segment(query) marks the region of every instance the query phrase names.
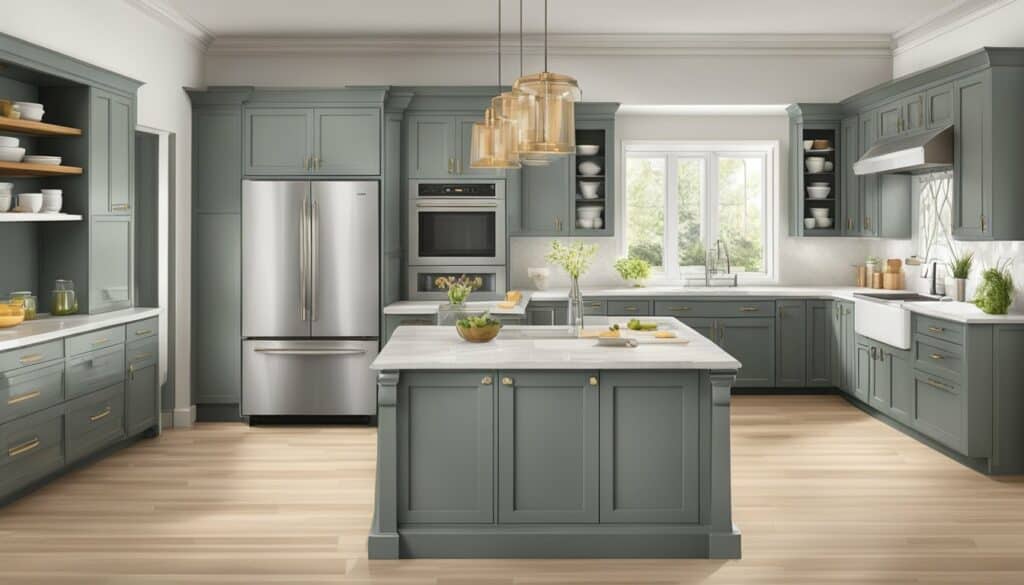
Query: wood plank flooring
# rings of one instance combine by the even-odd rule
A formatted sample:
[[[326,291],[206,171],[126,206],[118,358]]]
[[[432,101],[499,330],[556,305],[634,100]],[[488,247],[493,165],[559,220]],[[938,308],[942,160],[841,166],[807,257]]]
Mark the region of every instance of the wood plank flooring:
[[[250,428],[236,424],[203,424],[144,442],[63,478],[0,510],[0,584],[186,584],[315,583],[421,585],[593,584],[1024,584],[1024,477],[990,479],[965,468],[866,415],[836,396],[742,396],[734,398],[733,425],[734,519],[744,533],[742,561],[617,560],[367,561],[364,547],[373,497],[375,432],[365,428]]]

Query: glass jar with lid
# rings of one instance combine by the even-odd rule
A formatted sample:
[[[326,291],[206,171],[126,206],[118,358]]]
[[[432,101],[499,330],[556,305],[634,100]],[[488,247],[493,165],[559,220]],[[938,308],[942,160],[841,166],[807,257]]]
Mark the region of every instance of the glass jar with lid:
[[[70,280],[58,279],[55,284],[55,288],[52,292],[51,303],[51,313],[54,315],[69,315],[77,313],[78,309],[78,304],[74,288],[74,282]]]
[[[10,293],[10,300],[14,301],[19,300],[23,301],[24,311],[24,316],[25,320],[32,320],[37,318],[37,312],[38,298],[29,291],[16,291]]]

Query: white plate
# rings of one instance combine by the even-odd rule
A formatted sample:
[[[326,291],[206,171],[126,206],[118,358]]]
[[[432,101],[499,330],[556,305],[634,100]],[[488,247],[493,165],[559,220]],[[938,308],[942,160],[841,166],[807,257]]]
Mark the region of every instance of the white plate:
[[[61,164],[62,158],[58,156],[36,155],[29,155],[24,157],[24,162],[35,164],[57,166]]]
[[[823,153],[827,153],[834,152],[834,148],[829,147],[831,148],[821,149],[814,149],[806,150],[805,152],[809,154]]]
[[[24,156],[25,150],[24,148],[20,148],[0,147],[0,161],[7,162],[21,162]]]

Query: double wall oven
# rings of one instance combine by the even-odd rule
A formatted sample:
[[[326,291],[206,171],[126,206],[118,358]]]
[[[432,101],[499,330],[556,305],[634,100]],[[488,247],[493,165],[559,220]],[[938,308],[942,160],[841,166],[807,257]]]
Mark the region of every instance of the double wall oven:
[[[475,293],[476,298],[497,298],[503,296],[506,288],[506,222],[504,181],[479,181],[455,183],[439,181],[411,180],[409,191],[409,255],[408,290],[410,299],[445,299],[447,294],[433,284],[438,276],[460,276],[479,277],[483,284]]]

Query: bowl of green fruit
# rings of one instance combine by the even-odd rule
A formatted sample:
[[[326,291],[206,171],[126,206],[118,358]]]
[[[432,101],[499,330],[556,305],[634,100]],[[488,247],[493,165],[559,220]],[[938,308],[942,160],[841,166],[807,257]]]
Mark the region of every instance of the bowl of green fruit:
[[[464,340],[474,343],[480,343],[489,342],[497,336],[502,326],[501,322],[494,319],[487,313],[477,316],[471,316],[458,320],[456,324],[456,328],[459,334]]]

